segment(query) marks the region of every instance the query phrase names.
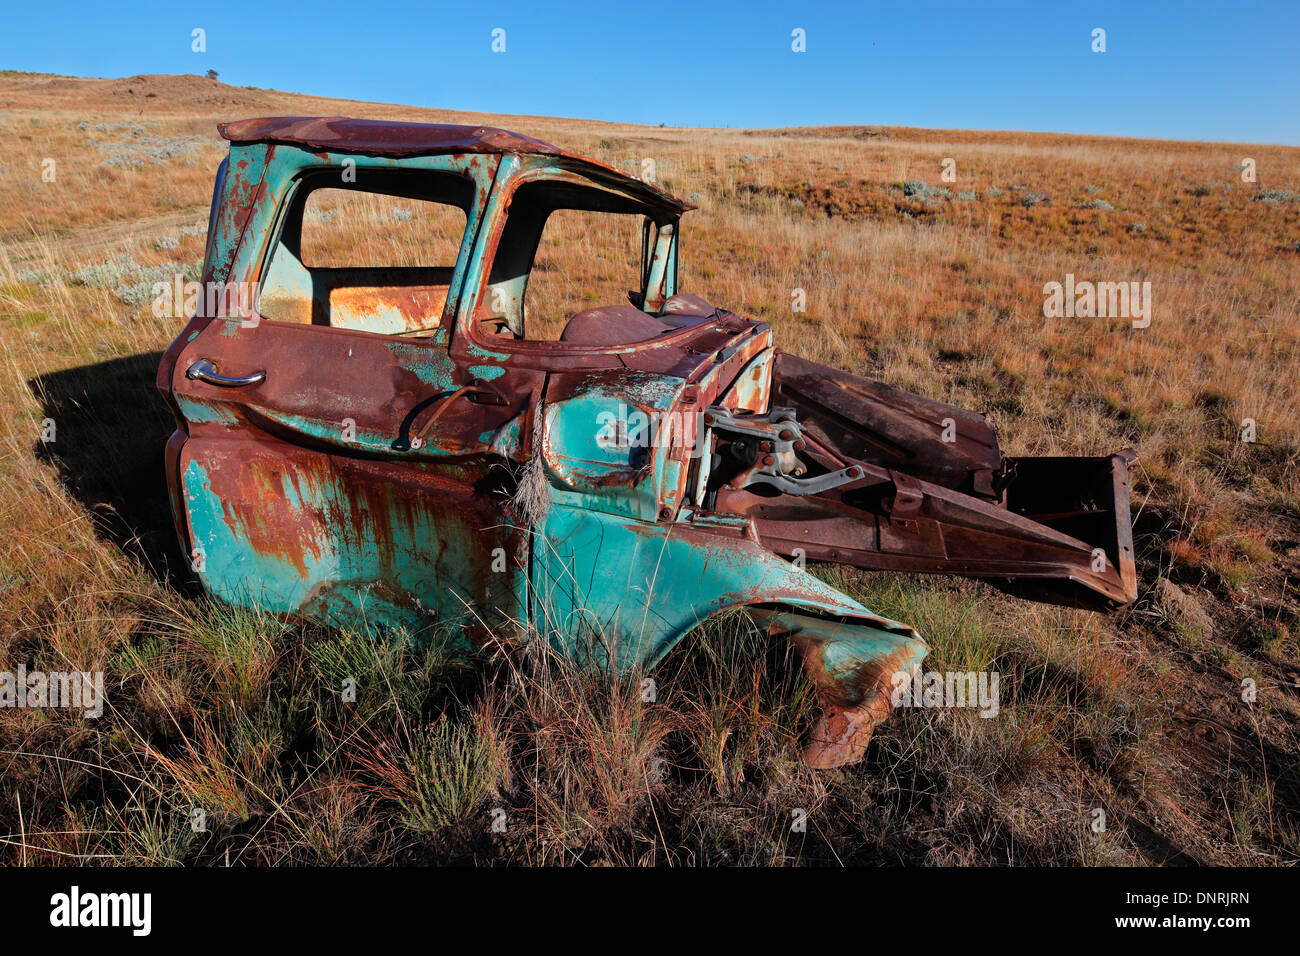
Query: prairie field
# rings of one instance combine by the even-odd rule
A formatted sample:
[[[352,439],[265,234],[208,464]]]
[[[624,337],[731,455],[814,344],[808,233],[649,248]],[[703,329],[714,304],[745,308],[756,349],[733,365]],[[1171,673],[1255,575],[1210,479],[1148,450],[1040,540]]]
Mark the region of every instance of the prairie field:
[[[104,672],[105,712],[0,708],[0,864],[826,864],[1297,865],[1300,849],[1300,148],[904,128],[690,129],[408,108],[234,87],[192,75],[88,79],[0,71],[0,669]],[[652,160],[658,184],[699,207],[683,219],[681,286],[719,306],[772,323],[779,348],[994,416],[1006,454],[1099,455],[1134,448],[1133,512],[1140,598],[1108,616],[1019,601],[973,581],[820,568],[818,572],[879,613],[914,625],[933,645],[929,669],[1000,673],[1002,709],[995,720],[971,710],[899,710],[878,730],[862,765],[814,772],[797,758],[813,699],[795,661],[738,614],[706,622],[655,671],[656,700],[643,700],[640,675],[618,681],[578,673],[541,652],[521,662],[380,638],[365,620],[346,632],[214,604],[198,590],[173,534],[161,457],[173,423],[153,384],[160,354],[184,323],[151,313],[152,283],[199,274],[214,172],[225,151],[216,123],[261,115],[332,115],[497,125],[639,172]],[[602,257],[575,220],[545,261],[544,314],[563,319],[562,306],[622,303],[637,261]],[[1078,281],[1150,283],[1150,325],[1119,317],[1046,317],[1045,284]],[[351,678],[358,699],[344,702],[337,688]]]

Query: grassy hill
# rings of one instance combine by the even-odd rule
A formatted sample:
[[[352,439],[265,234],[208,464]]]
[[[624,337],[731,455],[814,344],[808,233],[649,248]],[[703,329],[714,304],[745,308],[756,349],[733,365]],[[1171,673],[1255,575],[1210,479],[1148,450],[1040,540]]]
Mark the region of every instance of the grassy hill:
[[[755,130],[686,129],[388,106],[229,86],[193,75],[90,79],[0,71],[0,669],[105,670],[107,711],[95,721],[55,709],[0,711],[0,864],[143,861],[192,863],[383,862],[1294,864],[1300,856],[1300,148],[874,127]],[[817,773],[796,760],[810,700],[796,666],[735,616],[708,623],[657,671],[658,700],[642,701],[638,681],[609,683],[569,672],[555,660],[465,660],[371,638],[364,621],[345,633],[211,605],[196,591],[172,537],[160,457],[172,424],[152,385],[158,357],[180,324],[152,316],[146,291],[157,277],[198,270],[214,169],[224,153],[216,122],[277,113],[496,124],[635,170],[652,157],[660,184],[700,206],[684,220],[682,288],[774,326],[779,347],[995,416],[1007,454],[1105,454],[1129,444],[1139,452],[1133,493],[1141,599],[1109,617],[1018,602],[978,583],[821,569],[872,609],[916,625],[935,647],[929,667],[1001,673],[1003,710],[991,721],[966,711],[899,711],[879,731],[862,766]],[[1070,273],[1080,279],[1151,282],[1155,317],[1144,330],[1123,319],[1044,318],[1043,285]],[[557,266],[575,283],[605,292],[608,279],[577,242]],[[806,290],[807,312],[790,311],[794,288]],[[359,699],[345,703],[338,688],[351,677]],[[1256,442],[1241,441],[1243,419],[1256,422]]]

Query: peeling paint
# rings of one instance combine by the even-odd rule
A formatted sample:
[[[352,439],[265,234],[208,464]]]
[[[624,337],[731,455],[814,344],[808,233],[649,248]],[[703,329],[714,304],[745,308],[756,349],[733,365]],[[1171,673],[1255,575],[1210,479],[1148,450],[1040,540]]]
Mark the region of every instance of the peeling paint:
[[[690,205],[595,162],[505,130],[333,118],[250,119],[221,127],[233,145],[215,188],[204,274],[208,281],[268,283],[251,322],[197,314],[165,352],[157,381],[177,420],[165,457],[177,528],[205,589],[226,600],[351,626],[359,617],[418,638],[432,628],[451,628],[466,646],[545,640],[578,662],[622,673],[654,666],[691,628],[726,608],[747,607],[759,626],[796,647],[824,705],[804,757],[819,768],[859,760],[888,705],[879,692],[888,675],[917,667],[929,648],[911,626],[884,619],[803,569],[804,560],[977,577],[1033,598],[1102,608],[1126,604],[1136,596],[1127,482],[1131,453],[1095,458],[1005,458],[988,418],[777,351],[772,329],[677,290],[678,220]],[[359,171],[356,188],[380,188],[396,174],[433,177],[459,197],[467,222],[454,268],[383,276],[367,285],[360,270],[315,271],[281,254],[313,182],[337,182],[345,161]],[[646,222],[644,285],[630,304],[604,306],[574,315],[557,342],[531,342],[518,333],[535,234],[509,242],[512,199],[525,184],[560,203],[579,193],[590,207],[640,211]],[[489,329],[488,289],[494,282],[515,315]]]

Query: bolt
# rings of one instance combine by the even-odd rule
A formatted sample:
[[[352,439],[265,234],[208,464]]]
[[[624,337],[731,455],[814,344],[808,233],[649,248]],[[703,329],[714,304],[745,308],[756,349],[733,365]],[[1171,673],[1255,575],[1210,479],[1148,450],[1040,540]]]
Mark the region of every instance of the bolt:
[[[762,464],[765,466],[772,466],[775,462],[775,456],[768,454],[763,457]]]
[[[857,478],[861,476],[862,472],[860,468],[856,466],[848,468],[847,473],[850,478]]]
[[[794,437],[794,433],[789,429],[783,429],[779,434],[779,438],[784,441],[790,441]]]
[[[793,449],[797,451],[801,451],[805,449],[805,442],[802,440],[798,440],[793,443]]]

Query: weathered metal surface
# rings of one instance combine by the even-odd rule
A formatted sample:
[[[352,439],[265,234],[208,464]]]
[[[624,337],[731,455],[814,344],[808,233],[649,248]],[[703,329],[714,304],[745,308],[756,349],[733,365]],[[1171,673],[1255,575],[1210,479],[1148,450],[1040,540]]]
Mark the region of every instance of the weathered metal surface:
[[[1004,459],[987,418],[780,353],[769,328],[677,290],[678,218],[688,205],[603,165],[508,131],[343,119],[277,118],[224,125],[232,150],[217,176],[204,269],[204,282],[254,284],[259,293],[251,316],[202,307],[164,354],[157,380],[178,421],[165,455],[177,529],[206,588],[222,598],[348,625],[359,617],[414,633],[446,627],[469,643],[548,641],[580,663],[621,672],[655,665],[690,628],[725,608],[748,606],[757,624],[796,647],[824,705],[804,757],[816,767],[860,760],[876,724],[887,714],[889,681],[918,667],[928,647],[911,627],[879,617],[787,558],[980,577],[1040,599],[1113,607],[1135,597],[1126,458]],[[455,267],[443,269],[311,269],[295,256],[294,232],[314,183],[340,185],[345,168],[356,171],[353,188],[383,190],[395,174],[428,177],[466,216]],[[629,305],[611,304],[573,315],[557,341],[526,341],[523,299],[544,216],[574,200],[586,208],[645,216],[643,283]]]
[[[357,153],[375,157],[402,158],[458,153],[467,154],[534,155],[548,158],[555,166],[570,165],[599,180],[610,178],[637,194],[680,213],[695,206],[642,181],[630,179],[616,169],[596,160],[567,151],[528,136],[492,127],[357,119],[345,117],[268,117],[221,124],[217,128],[224,138],[236,144],[280,143],[339,153]]]
[[[889,715],[896,674],[911,675],[926,656],[927,647],[909,630],[890,625],[873,628],[804,612],[761,608],[749,612],[773,636],[789,639],[799,651],[808,674],[820,692],[824,712],[811,729],[803,756],[806,763],[819,769],[857,762],[862,758],[876,726]]]
[[[379,156],[399,157],[445,153],[536,153],[561,156],[564,151],[534,138],[498,128],[449,124],[428,124],[342,117],[299,117],[288,116],[247,119],[218,125],[221,136],[233,143],[281,143],[310,146],[319,149],[358,152]]]

